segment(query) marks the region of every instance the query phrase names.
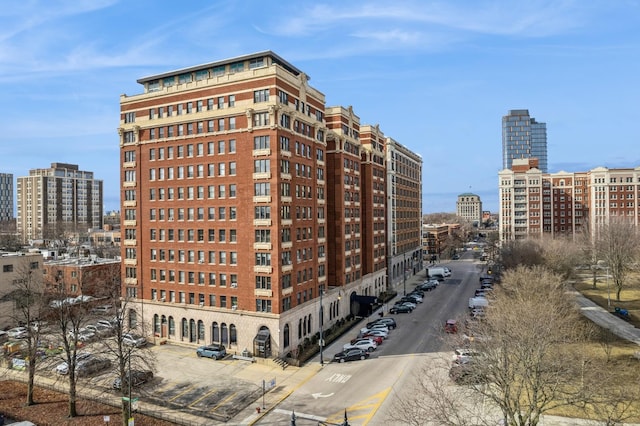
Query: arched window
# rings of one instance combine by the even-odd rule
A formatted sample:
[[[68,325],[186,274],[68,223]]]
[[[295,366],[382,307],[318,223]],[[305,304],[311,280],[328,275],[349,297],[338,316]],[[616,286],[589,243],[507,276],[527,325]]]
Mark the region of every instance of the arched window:
[[[189,322],[189,329],[190,333],[189,334],[189,338],[190,342],[195,342],[196,340],[196,332],[197,332],[196,328],[196,324],[194,320],[192,318]]]
[[[228,332],[227,325],[224,323],[222,323],[221,326],[221,343],[227,345],[229,340],[228,339]]]
[[[235,325],[233,324],[232,323],[229,327],[230,340],[230,344],[237,344],[237,329]]]
[[[312,326],[311,328],[312,320],[312,315],[310,314],[308,315],[307,326],[307,333],[311,333],[311,332]]]
[[[186,318],[181,319],[182,328],[181,339],[188,338],[189,334],[188,322]]]
[[[173,317],[171,315],[169,318],[169,336],[175,336],[175,321]]]
[[[211,336],[212,343],[220,342],[220,330],[219,326],[217,322],[213,322],[212,325],[212,332]]]
[[[159,335],[161,331],[160,319],[159,315],[155,314],[154,313],[153,321],[154,327],[153,325],[154,330],[154,334],[158,334]]]
[[[298,329],[298,337],[299,341],[302,337],[303,335],[303,322],[302,317],[300,320],[299,318]]]
[[[303,335],[306,336],[307,332],[307,317],[304,317],[303,326]]]
[[[283,338],[284,340],[283,345],[285,348],[290,346],[290,331],[289,324],[285,324],[284,329],[284,334]]]
[[[204,341],[205,337],[205,329],[203,321],[199,320],[198,323],[198,339]]]
[[[128,319],[129,317],[129,328],[132,329],[136,328],[137,326],[137,313],[134,309],[130,309],[129,312]]]

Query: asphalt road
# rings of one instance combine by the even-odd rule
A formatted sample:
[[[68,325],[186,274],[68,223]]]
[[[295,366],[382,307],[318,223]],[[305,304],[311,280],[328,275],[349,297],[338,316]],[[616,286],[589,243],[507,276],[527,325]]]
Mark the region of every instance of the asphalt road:
[[[397,395],[399,389],[405,388],[412,374],[418,371],[426,363],[432,362],[436,359],[450,358],[455,344],[442,328],[447,319],[458,319],[462,323],[468,311],[468,300],[479,285],[480,264],[464,259],[446,264],[452,271],[452,276],[431,292],[425,292],[424,300],[411,314],[393,314],[399,328],[390,331],[389,338],[373,352],[369,360],[342,363],[329,363],[316,375],[297,389],[275,409],[256,423],[263,426],[289,424],[291,413],[295,413],[297,426],[318,425],[320,421],[329,424],[339,424],[343,422],[346,409],[349,425],[385,425],[383,405]],[[325,349],[324,360],[329,360],[354,336],[354,331]],[[318,356],[310,362],[320,362]],[[378,318],[377,312],[371,318]]]

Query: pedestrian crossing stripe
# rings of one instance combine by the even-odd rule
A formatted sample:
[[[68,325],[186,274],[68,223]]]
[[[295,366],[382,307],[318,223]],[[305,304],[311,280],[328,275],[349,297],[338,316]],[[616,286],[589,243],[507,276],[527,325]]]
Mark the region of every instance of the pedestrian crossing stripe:
[[[354,420],[361,420],[357,423],[363,426],[368,424],[393,388],[387,388],[383,390],[346,408],[347,417],[349,421]],[[342,410],[329,416],[326,421],[328,423],[340,424],[344,421],[345,411]]]

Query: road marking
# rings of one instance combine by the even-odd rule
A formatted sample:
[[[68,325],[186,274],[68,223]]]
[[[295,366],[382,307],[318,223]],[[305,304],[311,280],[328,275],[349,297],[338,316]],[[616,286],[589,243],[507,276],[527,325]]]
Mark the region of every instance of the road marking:
[[[189,386],[185,388],[185,390],[177,394],[173,397],[168,400],[169,401],[171,402],[195,388],[195,386]]]
[[[224,404],[228,401],[234,398],[238,393],[239,392],[235,392],[229,396],[210,409],[209,412],[213,412],[219,408],[220,406]]]
[[[330,397],[334,395],[334,393],[326,394],[327,395],[320,393],[316,393],[312,394],[313,399],[324,398]]]
[[[337,383],[345,383],[353,376],[349,375],[336,373],[325,379],[325,381]]]
[[[294,413],[296,418],[302,418],[316,421],[321,422],[323,422],[327,420],[327,418],[310,414],[301,413],[296,411],[286,410],[277,408],[273,410],[273,411],[280,414],[285,414],[290,417],[292,413]]]
[[[371,396],[352,405],[346,409],[348,418],[349,420],[362,419],[363,421],[362,426],[367,425],[372,419],[379,408],[390,393],[392,388],[387,388]],[[342,410],[333,414],[326,419],[327,423],[340,424],[344,419],[344,410]]]
[[[191,408],[196,404],[204,399],[210,395],[218,391],[216,390],[218,389],[212,389],[212,390],[206,393],[201,397],[192,402],[189,406]]]

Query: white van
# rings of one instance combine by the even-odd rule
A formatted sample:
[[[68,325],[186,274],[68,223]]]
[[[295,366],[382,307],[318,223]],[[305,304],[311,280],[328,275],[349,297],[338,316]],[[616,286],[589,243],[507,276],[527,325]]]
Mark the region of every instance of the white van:
[[[488,305],[488,300],[484,297],[473,297],[469,299],[469,303],[468,305],[469,309],[482,308],[487,307]]]

